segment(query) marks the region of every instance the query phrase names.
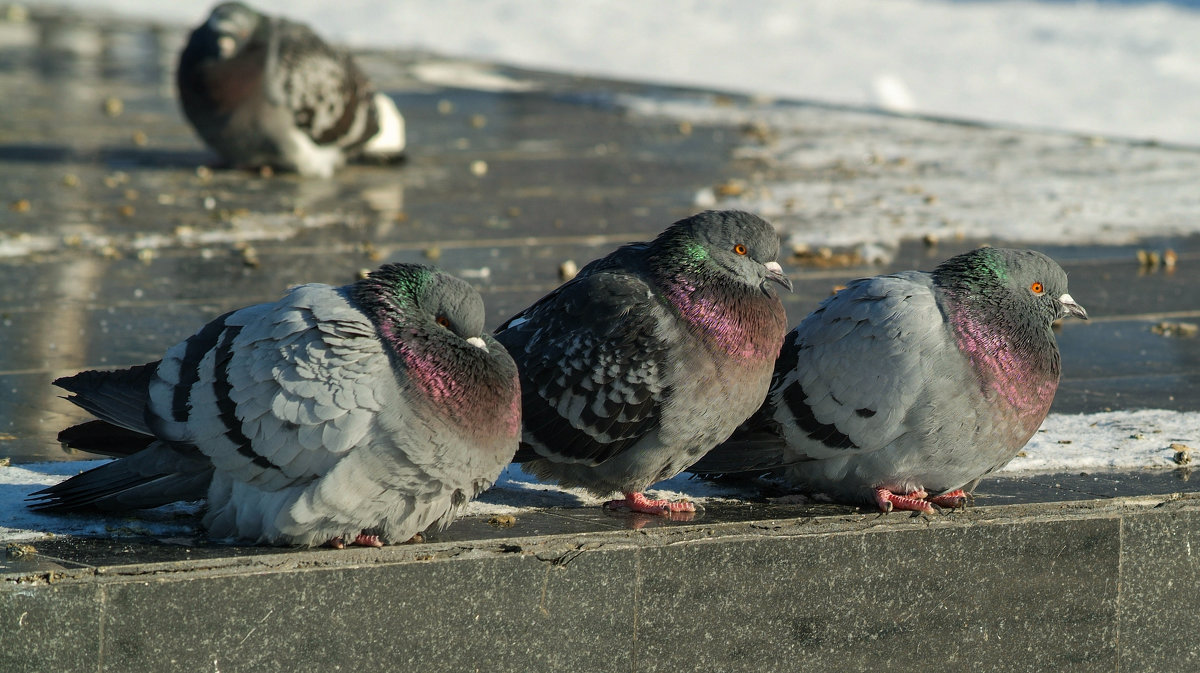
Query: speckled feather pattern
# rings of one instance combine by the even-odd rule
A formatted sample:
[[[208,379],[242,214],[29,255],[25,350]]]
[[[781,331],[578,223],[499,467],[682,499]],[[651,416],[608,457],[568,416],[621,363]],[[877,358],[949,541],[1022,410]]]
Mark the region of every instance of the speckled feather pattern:
[[[512,352],[521,370],[525,424],[519,460],[538,478],[586,488],[598,494],[641,491],[654,482],[673,476],[724,438],[761,403],[786,326],[782,305],[768,282],[767,262],[773,262],[779,246],[770,224],[748,213],[710,211],[677,223],[653,241],[628,245],[584,267],[578,276],[506,322],[497,331],[497,339]],[[750,252],[739,256],[731,251],[741,242]]]

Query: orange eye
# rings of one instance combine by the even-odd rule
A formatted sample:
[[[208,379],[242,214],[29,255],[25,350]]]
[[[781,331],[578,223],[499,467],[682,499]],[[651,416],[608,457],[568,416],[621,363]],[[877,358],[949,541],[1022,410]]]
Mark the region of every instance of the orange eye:
[[[745,245],[739,243],[734,246],[733,251],[738,255],[743,256],[747,254],[747,249]]]
[[[1043,284],[1040,282],[1035,282],[1029,287],[1034,294],[1039,295],[1043,294],[1044,290]]]
[[[449,328],[450,322],[447,317],[443,316],[438,316],[436,319],[437,324],[443,327]]]

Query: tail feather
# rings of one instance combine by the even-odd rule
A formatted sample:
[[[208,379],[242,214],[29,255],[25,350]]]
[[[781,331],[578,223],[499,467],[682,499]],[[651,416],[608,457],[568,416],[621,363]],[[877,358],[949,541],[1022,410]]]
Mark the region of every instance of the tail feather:
[[[379,130],[363,147],[363,153],[368,156],[384,158],[397,157],[403,154],[406,144],[405,123],[403,117],[392,99],[383,93],[376,93],[371,103],[374,107]]]
[[[123,459],[110,462],[34,493],[27,498],[30,508],[40,511],[62,511],[95,510],[115,512],[158,507],[172,502],[197,500],[205,497],[213,474],[212,463],[194,447],[172,445],[155,441],[146,448]]]
[[[155,441],[153,437],[118,426],[102,420],[93,420],[64,429],[58,434],[58,439],[65,447],[97,454],[115,457],[125,457],[136,453],[146,448]]]
[[[103,421],[145,435],[153,434],[146,423],[145,412],[149,399],[149,383],[160,363],[157,361],[123,370],[111,371],[88,370],[72,376],[56,379],[54,384],[72,394],[67,399]]]
[[[751,437],[743,436],[720,445],[711,450],[685,471],[708,477],[727,474],[736,474],[747,476],[767,474],[783,466],[785,462],[783,455],[783,442],[777,437],[765,434]]]

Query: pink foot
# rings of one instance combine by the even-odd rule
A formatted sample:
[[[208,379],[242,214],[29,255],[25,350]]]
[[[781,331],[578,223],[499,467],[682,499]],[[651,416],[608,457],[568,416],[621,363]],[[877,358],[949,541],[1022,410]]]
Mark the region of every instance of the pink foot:
[[[369,535],[365,533],[360,533],[355,539],[352,544],[356,546],[371,547],[379,548],[384,546],[382,541],[379,535]]]
[[[969,497],[961,488],[933,497],[928,499],[929,502],[940,507],[955,509],[965,507]]]
[[[902,495],[893,493],[885,488],[876,488],[875,493],[875,500],[881,512],[887,513],[894,510],[907,511],[914,511],[931,514],[934,512],[933,506],[926,500],[927,492],[920,490]]]
[[[369,535],[364,532],[357,535],[355,539],[350,544],[354,546],[373,547],[378,548],[384,546],[381,539],[378,535]],[[325,546],[337,549],[343,549],[347,546],[344,537],[340,536],[336,536],[328,541]]]
[[[625,493],[623,499],[614,500],[604,503],[604,507],[612,509],[626,509],[632,512],[649,514],[668,515],[679,512],[696,512],[694,503],[686,501],[648,500],[643,493],[637,492]]]

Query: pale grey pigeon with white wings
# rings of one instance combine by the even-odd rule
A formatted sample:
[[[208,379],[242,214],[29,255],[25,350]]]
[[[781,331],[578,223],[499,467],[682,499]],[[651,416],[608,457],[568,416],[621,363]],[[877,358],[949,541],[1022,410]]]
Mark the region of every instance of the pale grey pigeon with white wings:
[[[297,286],[279,300],[226,313],[168,351],[162,360],[122,371],[88,371],[54,382],[73,394],[67,398],[100,419],[65,430],[59,439],[80,449],[127,455],[32,495],[37,509],[117,511],[157,506],[179,500],[208,499],[203,524],[211,536],[261,543],[304,545],[401,542],[428,528],[448,525],[463,505],[492,484],[517,449],[520,424],[519,385],[515,363],[491,336],[483,332],[484,310],[480,295],[465,282],[427,266],[388,264],[356,283],[339,288],[318,284]]]
[[[227,162],[237,167],[268,166],[326,178],[353,156],[362,155],[389,159],[401,156],[406,144],[404,120],[392,99],[376,91],[348,53],[330,47],[306,25],[261,13],[238,1],[217,5],[204,23],[194,30],[179,59],[177,83],[182,110],[203,140]]]
[[[802,492],[827,495],[842,501],[875,504],[882,510],[932,511],[933,505],[959,506],[980,478],[1009,462],[1039,428],[1050,408],[1060,377],[1060,356],[1051,323],[1070,314],[1085,319],[1087,314],[1068,293],[1066,273],[1041,252],[983,247],[946,261],[931,273],[911,271],[857,280],[822,303],[786,337],[764,405],[731,438],[688,469],[699,474],[770,473]]]

